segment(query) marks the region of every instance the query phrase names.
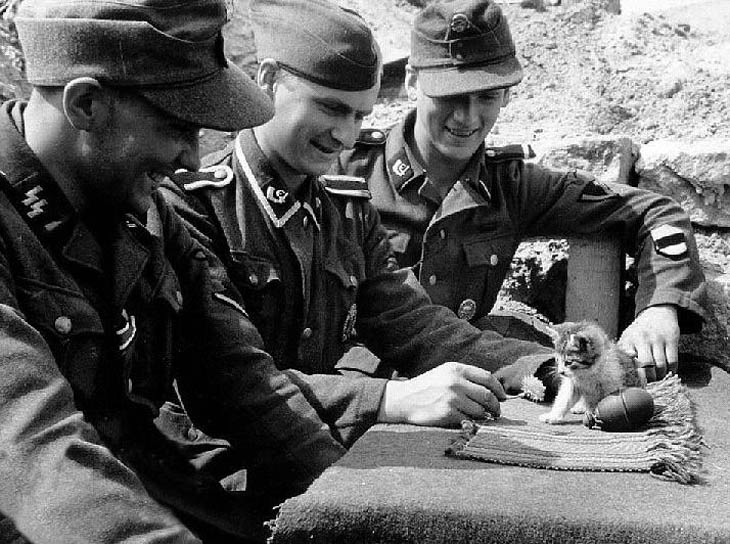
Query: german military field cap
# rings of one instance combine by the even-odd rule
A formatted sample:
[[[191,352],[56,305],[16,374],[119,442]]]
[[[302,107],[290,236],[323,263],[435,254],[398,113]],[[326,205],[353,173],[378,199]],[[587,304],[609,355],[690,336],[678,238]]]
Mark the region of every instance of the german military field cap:
[[[226,0],[24,0],[15,21],[26,62],[26,77],[31,84],[38,86],[61,86],[78,77],[92,77],[107,85],[130,88],[170,115],[199,126],[223,130],[236,130],[265,123],[273,114],[273,104],[248,75],[225,59],[221,29],[227,19]]]
[[[323,0],[251,0],[250,11],[258,60],[272,58],[284,68],[296,75],[330,88],[348,91],[360,91],[372,88],[379,80],[380,63],[378,47],[370,29],[357,13]]]
[[[419,84],[426,95],[437,97],[476,92],[490,89],[510,87],[520,82],[522,78],[522,68],[516,57],[515,46],[506,20],[500,8],[491,0],[436,0],[425,8],[415,17],[411,34],[411,51],[409,64],[417,70]]]

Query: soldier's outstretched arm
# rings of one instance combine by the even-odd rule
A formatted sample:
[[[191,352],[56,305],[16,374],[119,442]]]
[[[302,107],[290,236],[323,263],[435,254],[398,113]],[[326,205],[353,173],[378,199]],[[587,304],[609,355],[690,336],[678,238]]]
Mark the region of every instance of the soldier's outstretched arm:
[[[7,263],[0,256],[0,347],[0,373],[3,377],[0,386],[0,472],[3,484],[0,488],[0,512],[12,520],[18,531],[35,544],[120,542],[132,539],[140,543],[159,544],[199,543],[197,539],[167,510],[149,496],[139,479],[103,445],[97,433],[75,406],[72,389],[61,373],[51,352],[39,332],[29,325],[15,306]]]

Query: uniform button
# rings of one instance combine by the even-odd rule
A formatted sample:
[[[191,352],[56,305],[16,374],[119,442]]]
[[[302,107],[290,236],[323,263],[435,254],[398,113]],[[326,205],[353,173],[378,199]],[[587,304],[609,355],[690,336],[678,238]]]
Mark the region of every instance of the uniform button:
[[[355,275],[350,275],[349,280],[351,284],[351,285],[356,286],[358,285],[358,281]]]
[[[455,56],[456,59],[459,60],[463,60],[463,54],[459,53],[456,53]]]
[[[178,289],[175,294],[176,300],[179,305],[182,305],[183,303],[183,298],[182,294]]]
[[[306,340],[312,337],[313,332],[311,328],[307,327],[302,332],[302,339]]]
[[[430,285],[435,285],[437,281],[437,279],[435,275],[431,275],[428,280]]]
[[[248,278],[250,283],[255,286],[257,285],[259,281],[257,275],[253,273],[248,276]]]
[[[303,219],[302,223],[304,228],[307,228],[309,221],[307,216],[306,215]]]
[[[371,134],[372,138],[376,140],[381,140],[384,138],[384,134],[380,131],[373,131]]]
[[[496,266],[498,264],[499,260],[498,256],[496,254],[492,254],[490,258],[490,263],[492,266]]]
[[[127,392],[131,394],[133,390],[133,383],[131,379],[128,379],[127,386]]]
[[[441,239],[445,239],[446,237],[446,231],[443,229],[441,229],[439,233],[439,235]]]
[[[214,172],[214,177],[217,179],[223,179],[227,177],[227,171],[225,167],[217,168]]]
[[[60,316],[54,321],[54,326],[57,332],[63,335],[66,335],[70,333],[72,329],[72,323],[69,317],[65,316]]]

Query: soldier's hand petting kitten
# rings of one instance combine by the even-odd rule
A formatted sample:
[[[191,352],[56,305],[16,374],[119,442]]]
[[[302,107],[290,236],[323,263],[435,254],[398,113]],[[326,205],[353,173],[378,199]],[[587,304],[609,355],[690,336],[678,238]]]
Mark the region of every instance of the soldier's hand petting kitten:
[[[649,382],[661,379],[670,371],[676,373],[678,364],[678,344],[680,332],[676,305],[657,305],[648,307],[641,312],[630,326],[625,329],[618,342],[619,346],[626,352],[635,357],[639,374],[644,380]]]

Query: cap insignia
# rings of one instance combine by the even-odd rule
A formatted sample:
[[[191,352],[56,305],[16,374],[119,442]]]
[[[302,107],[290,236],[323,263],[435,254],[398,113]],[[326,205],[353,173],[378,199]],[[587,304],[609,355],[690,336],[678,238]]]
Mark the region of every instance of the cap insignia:
[[[466,15],[462,13],[458,13],[453,15],[450,25],[451,30],[455,33],[459,34],[464,32],[469,26],[469,21]]]

